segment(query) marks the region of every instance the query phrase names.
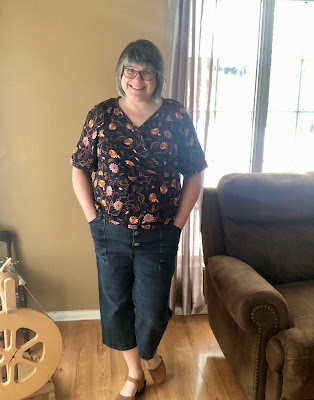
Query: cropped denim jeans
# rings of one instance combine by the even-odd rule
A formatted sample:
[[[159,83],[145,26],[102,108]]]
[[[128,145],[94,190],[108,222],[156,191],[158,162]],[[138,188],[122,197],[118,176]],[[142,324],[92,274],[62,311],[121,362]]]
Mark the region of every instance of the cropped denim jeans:
[[[100,307],[103,343],[109,347],[123,351],[138,347],[139,356],[145,360],[152,359],[165,330],[172,313],[168,306],[171,283],[175,268],[175,261],[181,230],[172,224],[158,229],[147,230],[141,229],[131,229],[117,225],[95,218],[90,224],[91,233],[94,241],[97,263]]]

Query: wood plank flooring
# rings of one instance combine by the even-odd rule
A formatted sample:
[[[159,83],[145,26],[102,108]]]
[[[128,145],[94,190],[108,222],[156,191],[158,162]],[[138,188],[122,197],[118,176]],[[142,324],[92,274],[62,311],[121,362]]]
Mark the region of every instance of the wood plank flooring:
[[[142,400],[248,400],[243,391],[238,384],[225,359],[208,324],[207,315],[194,315],[192,316],[174,316],[170,321],[166,332],[159,347],[159,353],[163,356],[167,370],[167,381],[161,385],[153,385],[150,377],[147,372],[147,388]],[[56,400],[115,400],[117,394],[123,386],[124,378],[127,374],[127,368],[121,353],[106,347],[102,344],[100,320],[86,321],[58,322],[57,324],[62,334],[64,351],[61,363],[52,378],[56,389]]]

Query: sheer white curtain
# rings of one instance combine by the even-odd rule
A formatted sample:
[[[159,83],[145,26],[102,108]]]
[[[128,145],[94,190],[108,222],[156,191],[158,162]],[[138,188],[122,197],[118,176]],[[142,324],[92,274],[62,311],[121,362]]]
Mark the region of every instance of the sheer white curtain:
[[[167,58],[167,97],[180,101],[186,108],[194,123],[200,143],[205,151],[208,132],[209,120],[209,108],[212,77],[212,58],[213,36],[216,6],[216,0],[168,0]],[[170,307],[174,310],[176,306],[181,307],[184,315],[199,313],[204,305],[202,256],[200,230],[200,217],[202,192],[193,210],[182,233],[178,252],[176,273],[173,279],[170,297]]]

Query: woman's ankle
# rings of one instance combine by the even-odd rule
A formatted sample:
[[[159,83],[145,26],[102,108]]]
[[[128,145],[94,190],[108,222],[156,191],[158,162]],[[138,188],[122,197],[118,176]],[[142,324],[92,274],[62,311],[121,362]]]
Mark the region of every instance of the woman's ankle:
[[[157,367],[161,361],[161,358],[156,352],[154,356],[151,360],[146,360],[146,365],[148,369],[153,369]]]
[[[142,378],[144,373],[144,372],[142,368],[131,368],[133,369],[129,369],[128,374],[131,378],[138,379],[138,380]]]

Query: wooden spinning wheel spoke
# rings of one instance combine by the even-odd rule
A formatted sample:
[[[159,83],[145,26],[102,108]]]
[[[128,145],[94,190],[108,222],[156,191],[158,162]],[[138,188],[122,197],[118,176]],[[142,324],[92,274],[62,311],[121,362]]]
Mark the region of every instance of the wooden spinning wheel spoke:
[[[7,370],[6,369],[7,377],[7,382],[9,382],[9,383],[14,381],[14,371],[15,365],[16,363],[11,364],[11,363],[6,366]]]

